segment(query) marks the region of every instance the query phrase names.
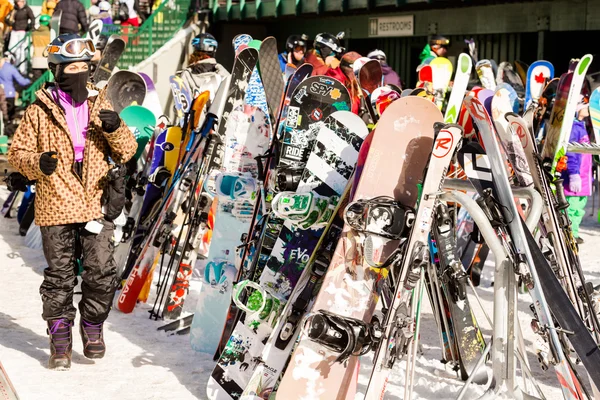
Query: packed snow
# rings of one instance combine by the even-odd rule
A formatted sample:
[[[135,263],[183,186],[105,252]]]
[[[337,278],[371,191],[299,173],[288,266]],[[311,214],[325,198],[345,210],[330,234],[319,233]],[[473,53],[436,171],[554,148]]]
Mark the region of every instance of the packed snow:
[[[164,322],[149,319],[148,311],[152,306],[154,290],[148,303],[138,305],[132,314],[126,315],[116,310],[112,311],[105,326],[107,353],[104,359],[92,360],[84,358],[78,329],[74,329],[73,367],[67,372],[50,371],[46,368],[49,352],[46,324],[41,318],[42,305],[38,291],[46,263],[41,250],[33,250],[25,246],[24,238],[18,235],[18,226],[15,219],[0,219],[0,358],[21,399],[87,399],[187,399],[206,399],[206,385],[214,364],[211,355],[196,353],[190,348],[189,336],[170,335],[155,329]],[[417,360],[415,378],[414,399],[455,399],[463,384],[453,372],[439,361],[441,353],[439,340],[428,301],[425,295],[420,340],[422,351]],[[600,280],[600,258],[595,248],[600,231],[595,215],[590,217],[590,209],[581,227],[581,235],[586,241],[581,247],[581,257],[587,277],[597,284]],[[531,353],[530,362],[534,373],[547,399],[561,399],[562,395],[553,371],[542,372]],[[526,295],[519,295],[519,315],[526,343],[529,347],[537,339],[529,327],[531,317],[528,308],[531,299]],[[490,317],[492,312],[492,264],[488,262],[478,292]],[[403,399],[404,382],[403,363],[400,363],[389,384],[387,399]],[[369,357],[363,357],[356,399],[361,399],[369,374]],[[491,329],[472,296],[471,303],[486,338],[490,335]],[[486,387],[473,385],[468,391],[464,399],[477,399],[484,391]],[[186,302],[188,313],[196,307],[195,285]],[[4,201],[9,194],[3,186],[0,190],[0,201]]]

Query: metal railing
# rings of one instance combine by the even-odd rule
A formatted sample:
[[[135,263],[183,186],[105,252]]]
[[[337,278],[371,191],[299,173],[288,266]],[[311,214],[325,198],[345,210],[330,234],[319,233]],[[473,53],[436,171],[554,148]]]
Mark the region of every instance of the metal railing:
[[[31,104],[35,101],[36,97],[35,92],[43,87],[45,83],[53,81],[53,74],[48,70],[34,82],[26,89],[21,92],[21,104],[25,106]]]
[[[167,1],[163,0],[143,24],[139,27],[116,25],[105,25],[105,29],[122,37],[127,43],[126,49],[119,61],[117,66],[121,69],[127,69],[138,64],[153,54],[177,33],[184,25],[188,19],[190,12],[190,6],[191,0],[171,0]]]
[[[17,64],[14,66],[21,72],[21,66],[25,63],[26,67],[25,70],[29,71],[31,66],[31,50],[32,46],[31,35],[31,31],[27,31],[25,36],[18,42],[14,46],[9,48],[8,51],[14,55],[17,55],[16,51],[21,45],[24,49],[20,52],[24,55],[24,58]]]

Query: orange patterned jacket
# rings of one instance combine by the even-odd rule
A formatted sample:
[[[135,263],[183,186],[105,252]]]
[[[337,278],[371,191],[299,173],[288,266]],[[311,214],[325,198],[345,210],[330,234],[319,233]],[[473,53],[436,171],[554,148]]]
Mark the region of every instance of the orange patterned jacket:
[[[73,171],[74,157],[73,144],[64,113],[61,107],[55,103],[46,87],[36,92],[37,100],[27,108],[12,141],[8,155],[8,160],[15,168],[29,179],[36,180],[35,221],[38,226],[47,226],[86,222],[101,217],[101,197],[106,181],[105,177],[110,168],[108,158],[117,163],[125,163],[135,154],[138,144],[128,127],[122,121],[120,126],[115,132],[105,133],[102,129],[102,124],[99,118],[99,111],[103,109],[113,110],[104,90],[100,91],[91,85],[87,85],[90,93],[88,98],[90,117],[84,153],[82,179]],[[55,172],[49,177],[42,173],[39,166],[40,154],[55,150],[58,154],[58,163]]]

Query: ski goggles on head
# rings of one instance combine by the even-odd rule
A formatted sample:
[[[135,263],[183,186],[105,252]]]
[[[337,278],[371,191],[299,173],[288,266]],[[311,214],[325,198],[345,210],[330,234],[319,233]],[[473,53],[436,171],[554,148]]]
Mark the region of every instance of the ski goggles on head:
[[[60,46],[54,45],[48,45],[46,49],[46,55],[53,54],[59,54],[65,57],[70,58],[76,58],[81,57],[86,54],[92,57],[95,55],[96,49],[94,45],[92,40],[88,39],[78,38],[76,39],[72,39],[66,42]]]

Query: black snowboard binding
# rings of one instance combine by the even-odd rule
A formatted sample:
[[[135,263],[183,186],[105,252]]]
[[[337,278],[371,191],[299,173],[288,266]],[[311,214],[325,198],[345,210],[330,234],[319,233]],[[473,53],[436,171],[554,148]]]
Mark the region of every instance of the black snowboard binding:
[[[301,179],[303,172],[304,168],[297,168],[287,167],[285,168],[280,168],[276,169],[274,190],[277,192],[281,192],[286,191],[295,192],[297,189]]]
[[[371,234],[394,240],[399,240],[406,236],[413,224],[415,217],[415,212],[413,208],[402,204],[387,196],[382,196],[370,199],[363,199],[352,202],[347,205],[344,212],[344,221],[355,230],[362,233]]]
[[[368,324],[358,319],[336,315],[325,310],[319,310],[318,312],[310,314],[305,318],[304,325],[304,329],[310,339],[334,352],[339,354],[335,362],[344,362],[351,356],[360,356],[365,354],[372,349],[375,349],[381,338],[381,331],[376,331],[375,326],[379,326],[379,324]]]

